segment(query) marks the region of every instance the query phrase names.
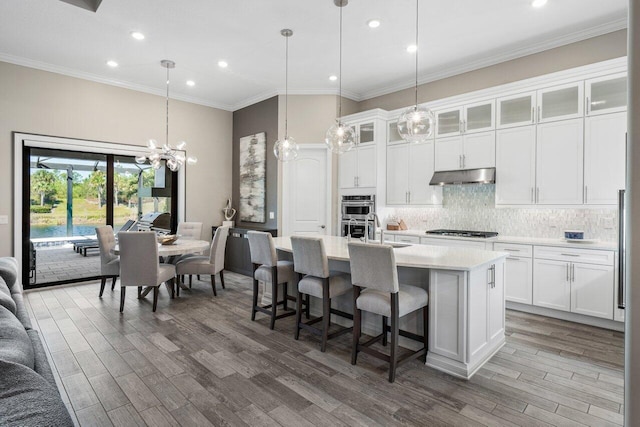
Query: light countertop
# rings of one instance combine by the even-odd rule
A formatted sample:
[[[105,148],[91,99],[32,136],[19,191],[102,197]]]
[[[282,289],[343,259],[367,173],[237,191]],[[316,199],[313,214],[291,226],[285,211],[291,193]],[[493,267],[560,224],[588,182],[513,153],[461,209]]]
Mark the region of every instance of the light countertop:
[[[509,254],[505,252],[499,252],[467,248],[451,248],[428,245],[412,244],[407,246],[394,249],[397,266],[402,267],[470,271],[480,266],[506,258]],[[335,236],[321,236],[324,241],[327,256],[330,260],[349,261],[349,256],[346,238]],[[286,252],[292,252],[290,236],[273,238],[277,249]]]
[[[405,230],[399,231],[393,230],[384,230],[385,235],[403,235],[425,237],[436,239],[458,240],[469,241],[475,241],[493,243],[512,243],[533,245],[554,246],[587,249],[593,249],[617,251],[618,247],[617,242],[605,241],[591,241],[587,240],[583,242],[569,242],[561,238],[544,238],[532,237],[510,236],[500,236],[489,238],[477,238],[450,236],[444,236],[428,234],[423,230]]]

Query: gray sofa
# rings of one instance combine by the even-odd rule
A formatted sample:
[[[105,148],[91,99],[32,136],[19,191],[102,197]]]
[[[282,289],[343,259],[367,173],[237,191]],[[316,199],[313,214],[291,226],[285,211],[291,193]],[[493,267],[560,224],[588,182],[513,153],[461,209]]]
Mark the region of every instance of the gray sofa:
[[[0,426],[73,426],[70,416],[60,396],[38,332],[33,329],[24,303],[17,262],[14,258],[0,258]]]

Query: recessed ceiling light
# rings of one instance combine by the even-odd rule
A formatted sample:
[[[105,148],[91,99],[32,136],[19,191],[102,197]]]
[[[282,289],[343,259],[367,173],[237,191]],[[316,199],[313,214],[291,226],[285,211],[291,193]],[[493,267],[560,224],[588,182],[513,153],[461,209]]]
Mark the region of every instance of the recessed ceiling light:
[[[329,75],[329,80],[331,81],[335,81],[339,78],[335,75],[331,75],[330,77]]]
[[[376,28],[380,26],[380,21],[375,19],[374,19],[367,21],[367,25],[371,28]]]
[[[218,66],[221,68],[226,68],[228,67],[228,63],[226,61],[222,60],[221,60],[219,61],[218,62]]]
[[[406,48],[407,52],[412,53],[413,53],[417,52],[418,48],[417,45],[413,44],[411,45],[410,45]]]
[[[187,86],[193,87],[194,85],[195,87],[195,82],[192,80],[187,80],[186,82]]]
[[[108,60],[106,63],[109,67],[114,68],[118,67],[118,63],[116,61],[112,60]]]
[[[133,31],[130,33],[131,37],[132,37],[137,40],[142,40],[145,38],[144,34],[138,31]]]
[[[533,0],[531,4],[532,6],[533,7],[538,8],[542,7],[546,4],[548,0]]]

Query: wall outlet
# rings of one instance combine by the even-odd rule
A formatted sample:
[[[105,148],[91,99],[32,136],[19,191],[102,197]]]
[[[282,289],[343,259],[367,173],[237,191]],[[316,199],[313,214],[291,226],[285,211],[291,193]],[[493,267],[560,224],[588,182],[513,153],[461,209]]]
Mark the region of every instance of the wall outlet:
[[[275,216],[274,212],[269,212],[269,219],[274,219],[275,217]]]
[[[8,215],[0,215],[0,224],[8,224]]]

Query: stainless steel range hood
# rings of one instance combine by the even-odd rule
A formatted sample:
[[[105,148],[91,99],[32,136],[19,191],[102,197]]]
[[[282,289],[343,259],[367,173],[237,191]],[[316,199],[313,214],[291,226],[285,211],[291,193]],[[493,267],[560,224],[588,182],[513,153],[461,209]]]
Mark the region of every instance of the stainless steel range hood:
[[[429,184],[430,185],[441,185],[439,186],[458,184],[491,184],[495,183],[495,168],[481,168],[479,169],[458,170],[450,171],[441,171],[435,172]]]

